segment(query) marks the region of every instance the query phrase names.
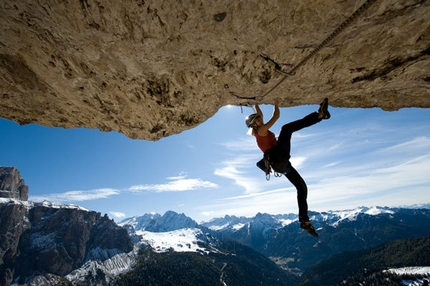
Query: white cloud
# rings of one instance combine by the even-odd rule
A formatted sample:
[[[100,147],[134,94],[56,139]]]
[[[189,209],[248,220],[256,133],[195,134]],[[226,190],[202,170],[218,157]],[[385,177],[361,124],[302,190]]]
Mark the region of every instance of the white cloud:
[[[220,144],[229,150],[236,151],[244,152],[245,151],[254,151],[254,152],[259,150],[256,144],[255,139],[256,138],[251,135],[250,135],[246,137],[237,138],[239,139],[222,143]]]
[[[167,177],[168,180],[180,180],[186,178],[186,173],[182,172],[177,176]]]
[[[253,216],[258,212],[275,214],[288,213],[296,213],[298,208],[297,205],[296,191],[293,186],[290,188],[285,188],[246,195],[226,198],[218,200],[213,203],[201,207],[202,211],[201,214],[206,216],[217,217],[223,216],[226,214],[240,216]],[[284,178],[284,183],[287,183]]]
[[[206,211],[199,213],[205,217],[214,217],[212,216],[216,215],[214,211]]]
[[[114,217],[119,219],[120,218],[124,218],[125,216],[126,215],[122,212],[120,212],[110,211],[110,214]]]
[[[308,201],[311,207],[318,209],[340,209],[362,205],[372,205],[395,206],[403,204],[412,204],[418,202],[430,202],[430,194],[427,189],[430,184],[430,151],[423,155],[416,155],[414,146],[423,146],[421,140],[413,140],[384,149],[383,153],[391,150],[383,156],[367,155],[367,162],[354,165],[353,161],[349,167],[343,162],[323,169],[306,177],[313,179],[308,184],[309,192]],[[402,154],[398,154],[399,149],[395,146],[409,146],[404,149]],[[422,150],[416,153],[423,153]]]
[[[264,173],[257,168],[256,163],[260,158],[258,156],[252,155],[241,154],[241,155],[229,159],[220,163],[220,167],[216,168],[214,172],[215,175],[232,180],[233,180],[235,184],[243,188],[245,193],[247,194],[261,191],[261,183],[266,182],[263,178],[265,177]],[[260,176],[256,177],[250,176],[250,170],[251,168],[258,171]]]
[[[396,206],[430,201],[430,194],[427,189],[430,184],[430,140],[428,136],[406,137],[395,130],[372,128],[369,133],[366,126],[361,129],[350,129],[343,133],[330,129],[330,136],[326,133],[315,136],[294,136],[292,144],[293,150],[292,163],[308,184],[308,198],[309,210],[321,210],[353,208],[362,205]],[[237,150],[234,157],[221,162],[214,175],[233,180],[234,184],[243,187],[242,193],[216,200],[210,204],[199,206],[201,215],[214,217],[229,214],[251,216],[259,212],[278,213],[297,212],[296,190],[286,178],[272,178],[269,183],[264,180],[264,174],[257,176],[255,164],[262,154],[255,146],[255,141],[250,141],[253,147],[247,145],[242,150],[243,142],[222,144],[230,150]],[[336,133],[343,135],[340,140]]]
[[[179,176],[170,177],[166,178],[171,181],[164,184],[152,184],[134,185],[125,190],[121,190],[109,188],[104,188],[85,191],[80,190],[76,191],[68,191],[64,193],[54,193],[43,196],[34,196],[30,197],[30,200],[35,201],[51,201],[63,203],[81,201],[87,201],[107,198],[113,195],[116,195],[128,190],[135,193],[147,191],[156,193],[167,192],[182,192],[205,188],[218,188],[217,184],[199,179],[185,179],[186,175],[181,173]],[[110,212],[115,216],[120,217],[121,213]]]
[[[283,180],[274,180],[266,181],[264,172],[258,169],[256,164],[263,156],[263,154],[257,146],[254,137],[250,139],[244,139],[221,144],[228,149],[238,151],[228,159],[221,162],[219,167],[215,169],[214,174],[221,177],[233,180],[235,184],[243,188],[245,194],[259,193],[265,190],[269,187],[273,188],[277,188],[281,185],[284,186],[290,182]],[[305,156],[296,156],[290,160],[292,164],[295,168],[298,168],[304,164],[307,159]]]
[[[162,184],[153,184],[135,185],[130,187],[128,191],[136,192],[140,192],[145,191],[158,193],[163,192],[175,192],[190,191],[203,188],[217,188],[218,186],[217,184],[199,179],[183,179],[179,178],[181,179],[174,180],[170,182]]]
[[[379,151],[382,153],[388,154],[409,153],[415,153],[430,152],[430,139],[429,137],[421,136],[422,137],[417,137],[409,141],[394,145],[381,150]]]

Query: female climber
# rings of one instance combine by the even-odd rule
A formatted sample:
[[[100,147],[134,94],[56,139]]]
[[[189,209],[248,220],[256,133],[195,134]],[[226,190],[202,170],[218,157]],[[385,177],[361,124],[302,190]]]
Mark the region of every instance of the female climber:
[[[277,99],[274,103],[274,111],[270,120],[264,124],[263,114],[258,104],[255,104],[256,113],[249,115],[246,119],[246,124],[248,128],[252,128],[252,135],[256,137],[257,144],[264,154],[264,158],[256,164],[270,175],[270,166],[277,174],[284,174],[290,182],[294,185],[297,190],[297,198],[298,202],[300,227],[316,237],[318,236],[317,232],[310,222],[308,216],[307,193],[307,187],[305,182],[298,172],[294,169],[289,160],[290,158],[291,141],[292,133],[301,129],[315,124],[319,122],[323,119],[330,119],[330,114],[328,111],[328,100],[326,97],[320,105],[318,112],[313,112],[301,119],[284,125],[277,140],[274,133],[269,130],[280,117],[280,112]]]

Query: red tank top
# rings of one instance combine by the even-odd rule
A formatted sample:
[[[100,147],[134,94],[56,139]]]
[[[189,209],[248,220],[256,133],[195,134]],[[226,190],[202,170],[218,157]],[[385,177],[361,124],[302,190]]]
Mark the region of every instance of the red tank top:
[[[255,131],[255,135],[258,147],[262,150],[263,153],[269,149],[277,144],[277,141],[275,136],[274,133],[269,130],[268,133],[269,134],[265,136],[261,136],[256,132]]]

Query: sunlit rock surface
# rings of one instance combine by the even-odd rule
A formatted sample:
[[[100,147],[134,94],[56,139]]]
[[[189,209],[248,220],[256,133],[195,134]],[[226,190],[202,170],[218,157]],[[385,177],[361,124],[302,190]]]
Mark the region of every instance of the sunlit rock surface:
[[[283,76],[260,57],[260,53],[266,54],[278,62],[296,65],[303,59],[365,2],[348,0],[238,1],[143,1],[130,0],[30,1],[3,0],[0,9],[0,116],[24,124],[35,123],[47,126],[96,128],[105,131],[115,130],[133,138],[156,140],[194,127],[215,114],[223,105],[250,105],[255,97],[262,103],[272,103],[276,97],[284,107],[318,103],[325,97],[329,97],[331,105],[339,107],[379,107],[388,111],[409,107],[430,107],[430,1],[406,0],[371,1],[368,7],[355,19],[272,92],[262,98]],[[287,72],[290,67],[283,66]]]

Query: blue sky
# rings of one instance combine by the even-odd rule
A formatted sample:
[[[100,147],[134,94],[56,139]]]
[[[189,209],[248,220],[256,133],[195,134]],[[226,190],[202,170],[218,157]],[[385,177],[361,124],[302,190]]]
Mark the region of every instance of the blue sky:
[[[75,204],[105,214],[118,221],[128,217],[154,212],[162,214],[168,210],[184,213],[199,222],[226,215],[253,216],[260,211],[272,214],[287,213],[297,213],[296,190],[285,177],[266,180],[264,173],[254,165],[262,156],[253,137],[247,134],[244,118],[252,112],[252,108],[227,107],[223,107],[218,113],[196,128],[156,141],[133,140],[115,132],[104,133],[97,130],[50,128],[37,125],[20,126],[8,120],[0,119],[0,147],[2,151],[0,165],[17,167],[29,188],[29,200],[37,202],[45,200],[67,204]],[[385,112],[379,109],[356,109],[330,108],[332,118],[295,133],[292,140],[292,163],[306,181],[309,189],[308,202],[310,210],[319,211],[351,209],[360,206],[403,206],[430,203],[430,109],[403,109],[393,112]],[[281,117],[272,129],[276,135],[283,124],[300,118],[318,109],[317,104],[297,107],[281,108]],[[272,105],[262,105],[266,121],[270,118],[273,109]]]

